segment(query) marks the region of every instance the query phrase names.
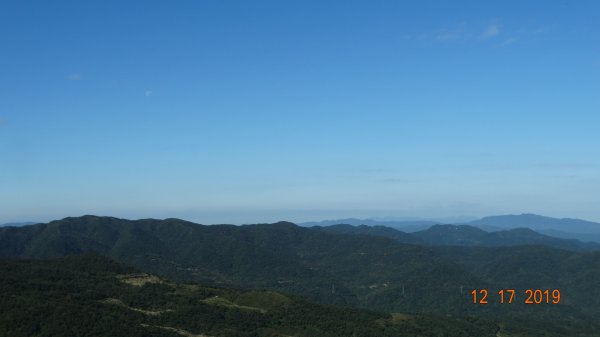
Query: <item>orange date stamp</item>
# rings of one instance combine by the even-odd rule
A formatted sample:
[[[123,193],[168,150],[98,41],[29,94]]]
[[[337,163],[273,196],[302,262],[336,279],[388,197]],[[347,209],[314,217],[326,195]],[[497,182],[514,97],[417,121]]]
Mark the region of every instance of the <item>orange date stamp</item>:
[[[524,292],[524,303],[533,305],[536,304],[559,304],[561,299],[561,292],[557,289],[526,289]],[[475,289],[471,292],[473,304],[487,304],[492,300],[489,295],[491,293],[486,289]],[[510,304],[516,301],[516,295],[517,291],[514,289],[502,289],[497,292],[498,296],[496,297],[499,303],[505,304]]]

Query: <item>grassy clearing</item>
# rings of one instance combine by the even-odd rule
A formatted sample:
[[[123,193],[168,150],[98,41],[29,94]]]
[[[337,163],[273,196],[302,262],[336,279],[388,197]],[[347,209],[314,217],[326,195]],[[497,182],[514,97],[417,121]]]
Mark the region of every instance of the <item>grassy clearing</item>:
[[[169,309],[163,310],[147,310],[131,307],[126,304],[120,300],[118,299],[112,298],[109,298],[102,300],[99,302],[106,304],[117,305],[128,309],[134,311],[142,313],[146,315],[155,316],[157,316],[163,313],[171,311],[173,311]]]
[[[165,283],[156,276],[143,273],[139,273],[137,274],[116,275],[122,282],[135,286],[142,286],[147,283]]]

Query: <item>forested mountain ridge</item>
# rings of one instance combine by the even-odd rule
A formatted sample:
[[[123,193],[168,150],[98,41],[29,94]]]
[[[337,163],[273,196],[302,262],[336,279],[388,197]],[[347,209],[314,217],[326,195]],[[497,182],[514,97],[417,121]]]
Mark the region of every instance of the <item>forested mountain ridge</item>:
[[[597,285],[600,274],[600,260],[597,253],[578,252],[538,246],[502,247],[498,248],[426,246],[400,243],[390,238],[366,235],[331,233],[319,228],[302,228],[290,223],[237,226],[226,225],[204,226],[176,219],[132,221],[107,217],[85,216],[19,228],[0,228],[0,256],[45,258],[75,254],[98,253],[135,266],[143,270],[182,281],[199,281],[208,284],[271,289],[304,296],[321,303],[363,307],[388,312],[435,313],[441,315],[477,316],[498,319],[503,325],[504,332],[528,331],[522,336],[573,336],[580,332],[592,336],[591,331],[600,331],[594,319],[600,312],[600,295]],[[485,288],[493,294],[500,289],[517,289],[520,302],[509,305],[502,305],[493,301],[484,306],[473,304],[470,291]],[[560,305],[529,306],[522,303],[525,288],[560,289],[564,297]],[[538,317],[528,323],[528,317]]]
[[[312,228],[320,229],[324,231],[346,234],[354,234],[376,236],[389,238],[401,243],[412,244],[425,244],[425,241],[419,237],[411,233],[407,233],[390,227],[378,225],[371,226],[365,225],[337,224],[323,227],[319,226],[315,226]]]
[[[185,281],[197,281],[214,284],[274,289],[304,296],[323,303],[361,306],[388,311],[430,311],[432,307],[451,309],[458,313],[468,307],[468,301],[458,291],[459,287],[480,284],[479,278],[423,247],[411,245],[401,245],[389,238],[338,234],[300,227],[290,223],[284,223],[240,226],[224,225],[204,226],[176,219],[132,221],[108,217],[85,216],[20,228],[0,228],[0,256],[17,257],[58,257],[71,254],[98,253],[133,265],[147,271]],[[396,296],[404,288],[404,297]]]
[[[349,234],[359,234],[391,238],[399,242],[408,244],[462,246],[486,246],[490,247],[526,245],[544,245],[557,248],[575,250],[600,250],[600,243],[592,242],[584,242],[573,239],[563,239],[541,234],[527,228],[519,228],[489,232],[470,225],[434,225],[427,229],[410,233],[406,233],[393,228],[382,226],[368,226],[364,225],[354,226],[346,224],[340,224],[324,227],[313,227],[329,232]]]

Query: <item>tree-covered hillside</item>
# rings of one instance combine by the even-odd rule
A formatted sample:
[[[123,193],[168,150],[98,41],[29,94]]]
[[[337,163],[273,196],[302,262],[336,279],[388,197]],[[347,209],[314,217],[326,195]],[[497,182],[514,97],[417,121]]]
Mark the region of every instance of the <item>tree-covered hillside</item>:
[[[307,337],[318,336],[329,337],[442,336],[494,336],[499,326],[487,320],[440,317],[428,315],[392,315],[362,310],[318,305],[299,298],[265,290],[242,290],[208,287],[195,284],[177,284],[135,270],[99,256],[82,256],[47,260],[0,260],[0,290],[3,295],[0,301],[0,337],[53,336],[127,337],[131,336],[174,337],[226,336],[231,337],[264,337],[287,336]]]
[[[377,237],[335,234],[285,223],[241,226],[222,225],[204,226],[176,219],[131,221],[107,217],[87,216],[60,220],[34,226],[0,229],[0,256],[25,257],[57,257],[72,254],[99,253],[148,271],[183,281],[197,281],[214,284],[273,289],[304,296],[322,303],[368,307],[375,310],[450,313],[462,313],[470,307],[467,297],[460,293],[460,287],[474,287],[481,284],[479,278],[423,247],[399,244],[392,239]]]

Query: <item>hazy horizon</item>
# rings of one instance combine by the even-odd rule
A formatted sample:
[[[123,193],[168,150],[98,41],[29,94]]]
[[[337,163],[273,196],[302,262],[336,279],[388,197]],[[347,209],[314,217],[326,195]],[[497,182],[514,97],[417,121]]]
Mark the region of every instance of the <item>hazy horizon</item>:
[[[412,216],[422,217],[478,216],[527,213],[600,221],[600,98],[600,25],[596,24],[600,3],[588,0],[575,3],[524,1],[492,4],[472,1],[446,2],[346,1],[342,2],[220,1],[37,2],[9,0],[0,3],[0,36],[4,45],[0,58],[0,222],[40,221],[87,214],[108,215],[129,218],[176,217],[204,223],[245,223],[287,220],[298,222],[340,217]]]
[[[0,221],[0,225],[11,223],[22,223],[26,222],[41,223],[45,223],[56,220],[60,220],[67,217],[77,217],[86,215],[116,217],[131,220],[175,218],[204,225],[225,224],[241,225],[265,223],[273,223],[281,221],[286,221],[298,224],[313,222],[327,221],[345,219],[363,219],[374,220],[382,222],[438,221],[442,224],[454,224],[465,223],[483,218],[489,216],[502,216],[513,215],[532,214],[534,213],[502,214],[490,214],[483,216],[470,216],[466,215],[430,217],[424,216],[401,216],[369,215],[365,213],[354,213],[354,216],[345,216],[327,212],[314,214],[310,216],[287,216],[270,213],[242,213],[238,214],[230,214],[226,215],[215,213],[208,215],[183,214],[179,216],[173,214],[161,216],[159,215],[154,216],[101,213],[97,214],[82,214],[68,215],[46,218],[5,221]],[[576,219],[600,223],[600,221],[591,219],[566,216],[564,217],[550,217],[560,219]],[[541,216],[549,216],[542,214],[534,214]]]

